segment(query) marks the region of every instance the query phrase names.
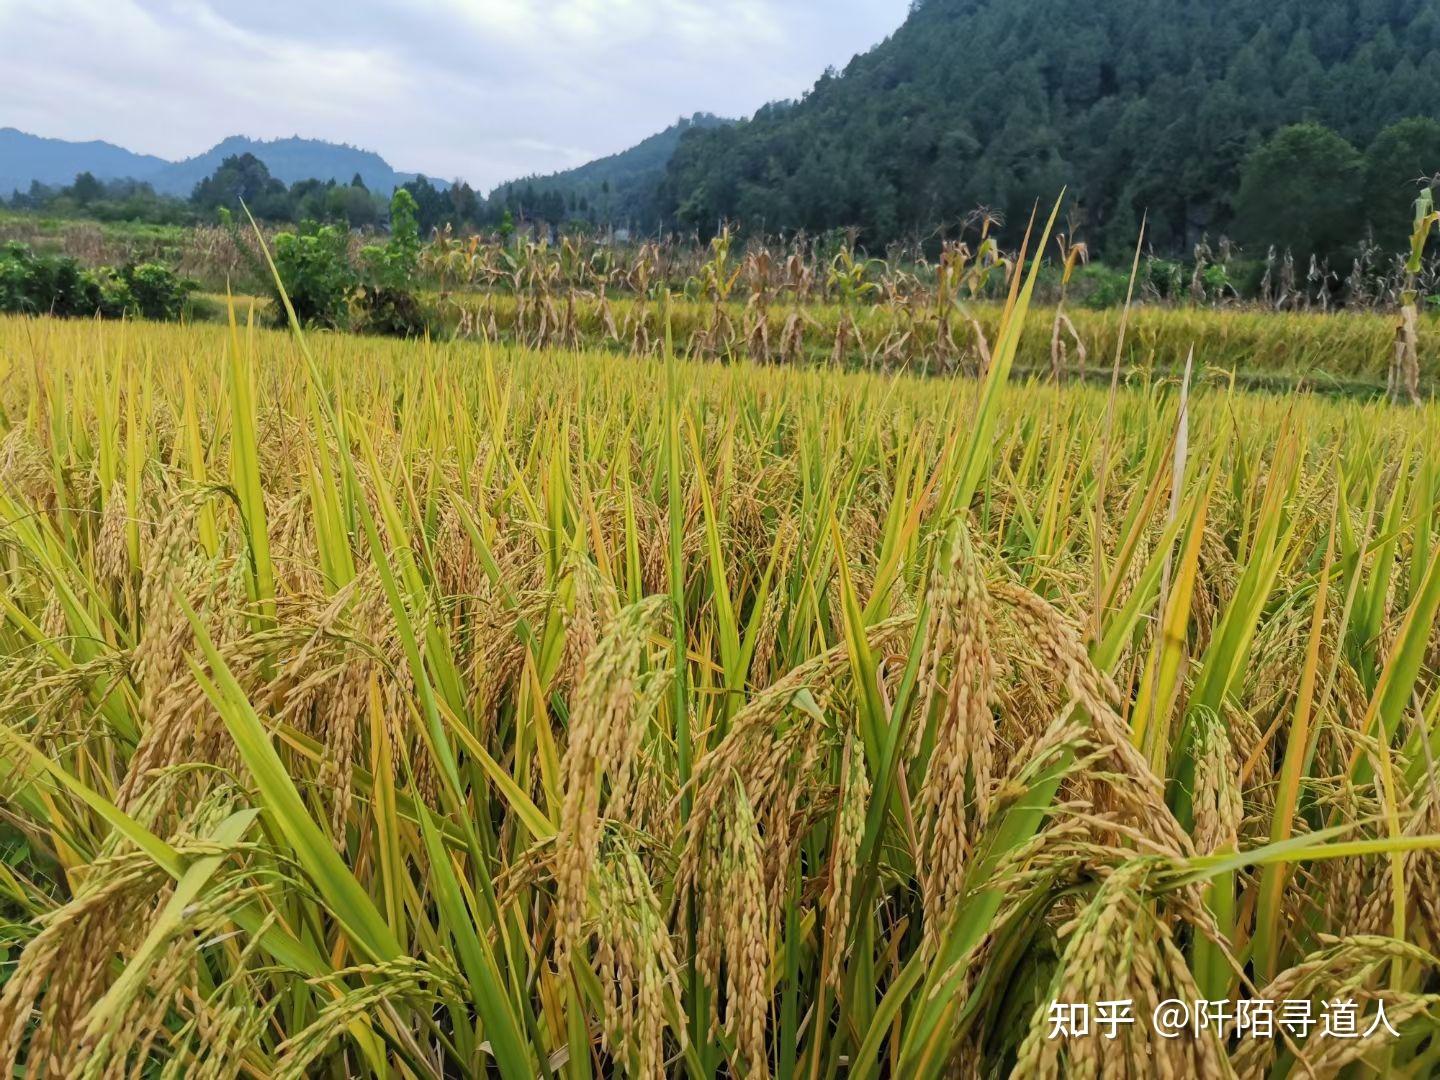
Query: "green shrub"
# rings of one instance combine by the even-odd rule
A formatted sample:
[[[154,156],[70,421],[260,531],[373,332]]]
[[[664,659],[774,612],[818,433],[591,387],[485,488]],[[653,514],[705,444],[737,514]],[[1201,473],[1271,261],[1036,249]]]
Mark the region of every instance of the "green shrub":
[[[29,300],[30,270],[29,265],[29,249],[23,245],[11,243],[0,249],[0,312],[13,313],[30,311]]]
[[[284,292],[302,325],[355,330],[392,336],[420,336],[430,328],[431,314],[413,289],[419,271],[421,244],[415,199],[403,187],[393,194],[390,210],[391,235],[386,243],[366,245],[352,261],[348,228],[305,221],[293,232],[281,232],[272,239],[272,256]],[[222,208],[221,221],[255,275],[258,285],[271,296],[270,318],[281,326],[287,321],[284,301],[260,249],[254,248],[237,227],[232,216]]]
[[[162,265],[149,263],[128,266],[117,272],[109,268],[87,269],[68,256],[36,255],[24,244],[12,243],[0,248],[0,312],[73,317],[140,317],[171,322],[180,318],[195,284]]]
[[[1184,295],[1190,274],[1184,264],[1175,260],[1151,257],[1146,259],[1141,268],[1141,280],[1155,296],[1161,299],[1177,299]],[[1137,293],[1141,290],[1137,287]]]
[[[349,299],[357,284],[348,256],[349,230],[304,221],[295,233],[283,232],[274,237],[274,263],[297,318],[302,324],[336,329],[345,328],[349,323]],[[272,288],[273,298],[272,313],[276,322],[283,324],[287,318],[280,294]]]
[[[1071,285],[1071,292],[1082,306],[1093,309],[1101,309],[1123,305],[1129,289],[1129,274],[1097,262],[1078,268]]]
[[[197,288],[196,283],[181,277],[168,267],[154,263],[143,263],[124,267],[119,277],[129,294],[129,311],[144,318],[159,321],[176,321],[183,315],[189,295]]]
[[[404,337],[422,336],[430,326],[430,313],[413,289],[419,266],[421,247],[415,200],[408,190],[401,188],[395,191],[390,206],[390,237],[385,244],[366,245],[360,253],[363,279],[355,294],[355,306],[358,316],[358,328],[371,333]]]
[[[395,192],[390,203],[390,237],[385,244],[366,245],[361,251],[361,260],[367,283],[381,288],[402,289],[409,287],[418,271],[421,248],[416,203],[409,191],[399,187]]]
[[[1242,299],[1253,299],[1259,296],[1267,267],[1265,260],[1252,258],[1233,259],[1228,265],[1229,283]]]
[[[358,329],[368,333],[399,337],[420,337],[430,328],[430,312],[415,293],[409,290],[361,286],[356,293],[356,305],[358,312]]]
[[[11,243],[0,249],[0,310],[8,313],[45,314],[65,317],[102,315],[108,318],[124,314],[123,298],[106,288],[108,272],[86,270],[75,259],[64,256],[36,256],[25,244]]]

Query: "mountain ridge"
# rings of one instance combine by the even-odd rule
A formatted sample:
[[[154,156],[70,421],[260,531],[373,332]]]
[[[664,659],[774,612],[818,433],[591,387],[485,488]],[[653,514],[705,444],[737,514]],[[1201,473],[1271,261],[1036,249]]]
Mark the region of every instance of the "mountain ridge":
[[[358,173],[369,190],[387,194],[420,175],[396,170],[378,153],[345,144],[294,136],[265,141],[232,134],[201,154],[169,164],[154,182],[157,192],[187,197],[194,185],[213,173],[226,157],[250,153],[264,162],[273,176],[288,185],[307,179],[345,183]]]
[[[232,134],[198,155],[173,161],[153,155],[140,154],[104,140],[72,141],[31,134],[12,127],[0,128],[0,194],[27,190],[34,181],[50,187],[69,185],[81,172],[89,172],[101,181],[130,180],[150,184],[158,194],[187,198],[197,183],[213,173],[226,157],[250,152],[266,164],[272,175],[289,185],[309,178],[347,183],[358,173],[369,190],[387,194],[420,174],[396,170],[378,153],[346,144],[295,136],[266,140]]]
[[[685,137],[692,131],[702,131],[730,125],[736,122],[707,112],[697,112],[621,151],[595,159],[575,168],[542,175],[531,175],[497,185],[488,195],[488,204],[502,212],[506,207],[532,214],[537,207],[525,203],[543,201],[551,203],[545,216],[555,219],[555,198],[564,201],[566,215],[587,217],[597,224],[632,225],[646,230],[654,225],[659,186],[671,159]]]
[[[79,172],[89,171],[100,180],[142,179],[164,167],[168,162],[156,156],[140,154],[104,140],[72,141],[35,135],[8,126],[0,128],[0,193],[7,197],[12,190],[27,190],[33,180],[49,186],[69,184]]]

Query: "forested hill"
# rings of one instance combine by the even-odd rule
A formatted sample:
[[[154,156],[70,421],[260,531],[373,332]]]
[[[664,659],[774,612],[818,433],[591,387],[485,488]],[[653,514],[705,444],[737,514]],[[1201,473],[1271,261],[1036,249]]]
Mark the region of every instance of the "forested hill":
[[[583,220],[598,225],[628,226],[648,230],[657,226],[657,194],[667,166],[683,136],[689,131],[710,130],[732,122],[703,112],[683,119],[628,149],[560,173],[525,178],[496,187],[488,199],[488,209],[496,219],[508,208],[515,217],[538,216],[552,221]]]
[[[751,121],[686,136],[672,159],[661,195],[661,212],[678,224],[710,232],[722,218],[765,229],[859,226],[868,245],[926,233],[984,204],[1023,224],[1035,199],[1048,203],[1067,184],[1092,242],[1110,249],[1132,245],[1141,214],[1148,209],[1155,246],[1176,249],[1237,226],[1254,241],[1267,240],[1264,168],[1252,186],[1260,205],[1238,208],[1243,167],[1254,150],[1286,125],[1314,121],[1339,137],[1312,128],[1272,153],[1268,166],[1280,175],[1296,164],[1337,202],[1307,209],[1333,215],[1406,215],[1420,167],[1440,171],[1440,129],[1413,124],[1399,141],[1435,144],[1383,148],[1401,174],[1382,176],[1362,157],[1385,126],[1408,116],[1435,117],[1440,74],[1440,0],[918,0],[906,21],[887,42],[822,78],[801,102],[766,106]],[[1394,199],[1383,206],[1361,206],[1367,173]]]

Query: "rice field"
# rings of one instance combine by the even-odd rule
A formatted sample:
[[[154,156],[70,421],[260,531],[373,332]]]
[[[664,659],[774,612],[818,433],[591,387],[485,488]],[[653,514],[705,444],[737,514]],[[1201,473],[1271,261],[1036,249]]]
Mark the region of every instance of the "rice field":
[[[983,382],[640,356],[274,333],[249,324],[170,326],[0,318],[0,1076],[45,1077],[766,1077],[1431,1075],[1440,1065],[1440,746],[1440,408],[1246,394],[1213,379],[1100,386],[1010,383],[1029,296],[1018,279]],[[1356,1030],[1237,1027],[1239,1003],[1351,1004]],[[1137,1018],[1104,1034],[1055,1029],[1055,1006],[1123,1001]],[[1230,1018],[1167,1036],[1150,1021],[1168,1000],[1229,1002]]]

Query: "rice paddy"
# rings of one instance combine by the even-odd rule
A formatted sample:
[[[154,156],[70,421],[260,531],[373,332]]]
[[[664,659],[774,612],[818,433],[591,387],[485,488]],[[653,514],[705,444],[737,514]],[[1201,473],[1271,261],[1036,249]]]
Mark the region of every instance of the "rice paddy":
[[[1430,1075],[1440,1062],[1440,791],[1435,770],[1440,699],[1440,409],[1247,393],[1197,376],[1121,385],[1011,383],[1029,296],[1018,275],[983,379],[706,362],[458,341],[425,344],[259,330],[240,310],[228,328],[0,318],[0,1074],[32,1076],[778,1077]],[[1351,1003],[1357,1030],[1237,1027],[1237,1002]],[[1103,1034],[1055,1029],[1053,1005],[1130,1001],[1137,1021]],[[1231,1020],[1162,1035],[1150,1019],[1167,1000],[1229,1002]]]

